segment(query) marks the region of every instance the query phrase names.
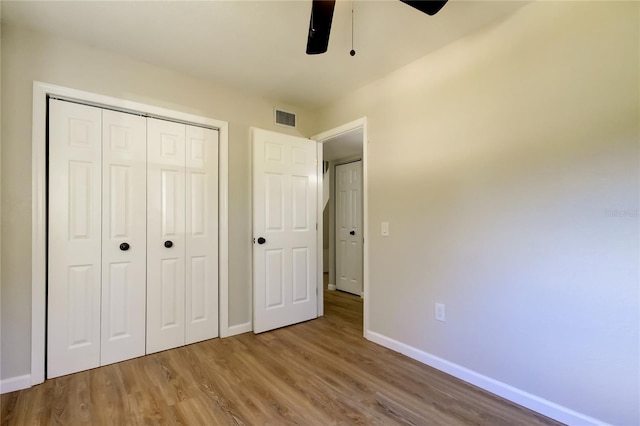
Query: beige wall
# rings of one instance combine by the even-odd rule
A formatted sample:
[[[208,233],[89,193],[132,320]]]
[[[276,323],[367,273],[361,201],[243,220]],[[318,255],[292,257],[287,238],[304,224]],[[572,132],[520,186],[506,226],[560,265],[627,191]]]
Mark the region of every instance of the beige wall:
[[[638,424],[639,372],[638,216],[639,6],[636,2],[541,2],[527,5],[506,22],[452,44],[312,114],[301,114],[301,134],[312,135],[366,115],[368,119],[370,287],[370,330],[574,410],[614,424]],[[2,28],[1,76],[2,80],[2,327],[1,378],[28,374],[30,347],[31,89],[33,79],[230,121],[230,324],[239,324],[249,319],[250,257],[250,176],[249,125],[284,131],[271,125],[273,103],[119,56],[16,29]],[[440,324],[433,319],[434,302],[446,303],[448,321]],[[381,221],[390,221],[392,234],[383,240],[378,233]]]
[[[3,26],[2,31],[2,177],[2,327],[1,378],[9,378],[30,373],[31,291],[31,155],[32,85],[35,80],[204,116],[229,121],[229,325],[236,325],[250,321],[251,255],[250,235],[251,225],[249,126],[254,126],[286,133],[288,129],[272,125],[274,104],[299,113],[300,131],[306,134],[304,112],[293,106],[276,103],[134,60],[58,39],[47,38],[27,30]]]
[[[367,115],[368,121],[368,172],[370,268],[370,330],[573,410],[613,424],[639,424],[639,202],[639,4],[635,2],[537,2],[526,6],[505,22],[446,47],[318,111],[316,133]],[[434,321],[435,302],[446,303],[447,322]],[[390,237],[379,237],[380,221],[390,221]]]

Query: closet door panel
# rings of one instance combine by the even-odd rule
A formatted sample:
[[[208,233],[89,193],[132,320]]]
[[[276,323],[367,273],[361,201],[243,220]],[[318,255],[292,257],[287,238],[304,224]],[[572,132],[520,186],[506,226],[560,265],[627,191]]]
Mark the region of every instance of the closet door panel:
[[[146,119],[140,116],[119,112],[104,110],[102,127],[103,177],[102,265],[102,287],[101,366],[140,356],[145,354],[146,292]]]
[[[183,345],[185,344],[185,157],[185,125],[156,119],[147,119],[147,126],[147,354]]]
[[[186,344],[213,338],[218,336],[218,131],[192,126],[186,126],[186,332]]]
[[[100,302],[101,266],[101,109],[52,99],[49,102],[49,203],[48,280],[47,377],[51,378],[100,366]]]

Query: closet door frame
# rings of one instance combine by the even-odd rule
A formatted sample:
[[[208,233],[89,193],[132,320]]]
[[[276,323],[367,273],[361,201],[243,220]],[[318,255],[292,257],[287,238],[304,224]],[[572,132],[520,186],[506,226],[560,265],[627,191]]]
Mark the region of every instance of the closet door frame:
[[[23,388],[42,383],[45,379],[46,329],[47,238],[47,129],[47,99],[51,96],[111,109],[217,129],[219,133],[218,204],[219,213],[218,222],[218,243],[219,327],[219,336],[224,337],[230,335],[228,321],[228,122],[126,100],[60,86],[34,81],[33,86],[32,147],[32,313],[31,340],[31,374],[21,383]]]

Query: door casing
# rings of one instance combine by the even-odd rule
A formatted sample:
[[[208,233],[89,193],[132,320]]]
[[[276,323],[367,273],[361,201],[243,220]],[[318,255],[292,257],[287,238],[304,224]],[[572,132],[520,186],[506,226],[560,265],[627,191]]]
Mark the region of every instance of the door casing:
[[[358,119],[320,133],[311,137],[318,142],[318,150],[322,154],[322,143],[345,133],[362,128],[363,132],[362,167],[362,177],[363,185],[362,189],[363,211],[362,225],[364,242],[363,251],[363,294],[364,298],[363,319],[363,335],[366,335],[369,328],[369,309],[370,305],[369,278],[369,269],[368,200],[368,140],[367,117],[363,117]],[[320,197],[318,203],[318,217],[322,218],[322,180],[319,180],[318,196]],[[323,313],[323,291],[318,291],[318,302],[319,306],[318,311],[320,317]],[[323,243],[322,238],[318,238],[318,253],[322,252]],[[319,235],[323,236],[322,227],[322,220],[319,220]],[[322,283],[322,268],[319,268],[319,282]]]

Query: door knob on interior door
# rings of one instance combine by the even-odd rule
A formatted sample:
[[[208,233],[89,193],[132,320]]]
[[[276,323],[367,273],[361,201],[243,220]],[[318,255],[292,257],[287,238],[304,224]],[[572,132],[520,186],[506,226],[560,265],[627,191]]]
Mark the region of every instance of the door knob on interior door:
[[[169,240],[168,240],[164,242],[164,247],[169,248],[171,248],[173,246],[173,242]]]
[[[259,237],[257,240],[258,244],[264,244],[266,241],[266,239],[262,237]]]
[[[355,236],[355,231],[353,230],[348,233],[353,236],[354,234]]]
[[[119,250],[125,251],[129,250],[130,246],[129,244],[125,242],[126,243],[121,243],[119,247],[121,249]]]

